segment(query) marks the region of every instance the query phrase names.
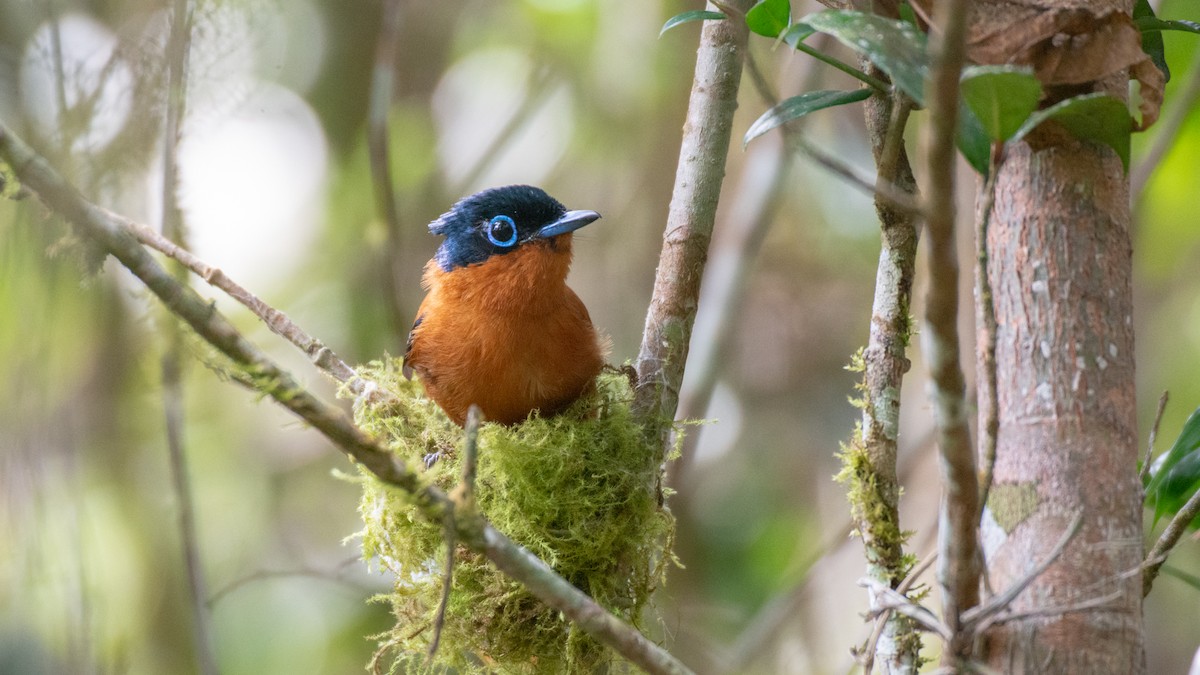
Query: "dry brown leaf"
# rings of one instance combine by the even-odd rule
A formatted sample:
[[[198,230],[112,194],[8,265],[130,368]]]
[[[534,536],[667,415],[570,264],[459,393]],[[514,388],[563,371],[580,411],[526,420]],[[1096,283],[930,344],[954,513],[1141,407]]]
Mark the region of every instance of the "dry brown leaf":
[[[1087,7],[1048,9],[1010,3],[986,3],[1006,5],[1004,24],[985,32],[969,36],[968,57],[976,63],[1030,65],[1044,85],[1076,84],[1098,80],[1129,67],[1145,58],[1141,45],[1141,36],[1130,16],[1118,10],[1097,11]]]
[[[1038,79],[1048,88],[1091,83],[1129,68],[1129,78],[1139,81],[1141,120],[1136,129],[1143,130],[1157,121],[1162,102],[1165,78],[1142,49],[1140,32],[1129,15],[1119,8],[1087,6],[1061,7],[1048,6],[1048,0],[978,0],[972,6],[971,27],[967,44],[967,55],[971,62],[987,65],[1020,65],[1032,67]],[[920,17],[930,17],[934,0],[909,0],[915,12]]]
[[[1130,76],[1138,81],[1140,85],[1139,97],[1140,97],[1139,109],[1141,113],[1141,119],[1134,129],[1138,131],[1143,131],[1153,124],[1158,118],[1164,95],[1165,77],[1162,71],[1147,56],[1143,60],[1133,65],[1130,70]]]

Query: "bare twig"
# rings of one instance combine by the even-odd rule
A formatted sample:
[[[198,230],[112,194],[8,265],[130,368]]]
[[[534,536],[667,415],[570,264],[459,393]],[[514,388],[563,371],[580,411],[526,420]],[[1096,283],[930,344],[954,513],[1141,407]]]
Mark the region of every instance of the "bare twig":
[[[877,647],[893,613],[889,611],[878,616],[871,634],[862,653],[862,664],[864,675],[871,675],[875,660]],[[900,595],[905,596],[918,577],[926,571],[936,560],[936,553],[924,558],[895,589]]]
[[[1139,475],[1139,479],[1144,486],[1150,475],[1155,443],[1157,435],[1169,396],[1169,392],[1164,390],[1159,399],[1154,420],[1148,436],[1147,448],[1144,460]]]
[[[1109,608],[1119,612],[1124,608],[1120,605],[1108,606],[1119,601],[1123,596],[1125,592],[1119,589],[1108,594],[1066,606],[1054,606],[1009,613],[998,613],[986,618],[973,628],[977,635],[985,633],[994,626],[1012,621],[1090,611]]]
[[[381,444],[360,430],[337,408],[320,401],[235,330],[231,323],[193,290],[176,282],[139,243],[125,223],[82,198],[66,181],[5,126],[0,123],[0,156],[9,163],[17,175],[49,207],[66,218],[81,234],[90,237],[120,261],[195,332],[259,383],[259,390],[308,423],[383,482],[407,492],[427,520],[438,522],[457,505],[444,491],[422,483],[419,476]],[[584,631],[650,673],[690,673],[683,664],[554,572],[551,567],[507,537],[476,513],[467,513],[455,518],[457,535],[462,543],[488,557],[498,569],[524,585],[534,595],[576,623]]]
[[[205,675],[215,675],[218,671],[212,640],[210,611],[206,601],[208,592],[200,555],[194,503],[184,442],[183,369],[184,348],[183,329],[172,321],[167,328],[168,344],[161,363],[166,435],[173,488],[178,506],[178,521],[181,545],[188,584],[198,670]],[[177,199],[178,150],[186,108],[187,69],[192,23],[191,8],[188,0],[175,0],[167,49],[166,115],[163,144],[162,227],[165,237],[182,241],[184,233],[183,218]],[[187,285],[187,270],[177,262],[172,269],[175,280]]]
[[[453,512],[448,510],[444,531],[446,551],[446,559],[442,584],[442,592],[433,623],[433,634],[429,643],[427,654],[427,665],[431,665],[439,647],[453,584],[453,575],[456,556],[457,540]]]
[[[70,158],[71,134],[75,129],[71,123],[72,117],[66,94],[66,76],[60,23],[55,0],[45,0],[43,4],[45,11],[45,20],[49,28],[50,35],[53,67],[55,78],[55,92],[58,109],[58,119],[60,123],[59,135],[60,147],[64,161]],[[98,91],[104,87],[96,87]],[[98,79],[100,83],[105,79]]]
[[[544,64],[535,64],[530,73],[528,90],[516,110],[482,153],[473,165],[451,191],[456,194],[463,194],[469,191],[474,185],[503,154],[504,149],[511,143],[518,133],[538,110],[552,91],[553,71]]]
[[[465,426],[464,456],[462,469],[463,477],[458,492],[451,495],[459,504],[459,508],[474,509],[474,487],[477,465],[477,452],[479,427],[482,421],[482,413],[479,407],[473,404],[468,409]],[[451,593],[456,552],[457,540],[453,515],[455,511],[450,511],[447,516],[445,531],[447,556],[444,574],[442,593],[433,624],[433,635],[429,645],[427,662],[431,663],[439,645]]]
[[[402,5],[401,0],[386,0],[383,5],[382,23],[378,38],[372,70],[368,112],[368,151],[378,213],[384,218],[391,239],[397,239],[401,227],[398,213],[390,163],[390,136],[389,121],[394,85],[394,73],[400,29]]]
[[[731,212],[730,229],[712,250],[703,281],[693,341],[697,349],[689,357],[688,374],[681,391],[678,416],[683,419],[697,419],[704,416],[725,361],[724,357],[738,321],[753,264],[772,224],[791,173],[793,154],[780,146],[772,146],[767,161],[758,161],[761,155],[752,155],[743,174],[741,190]],[[688,468],[704,427],[697,427],[686,435],[682,456],[670,465],[671,483],[677,485]],[[748,52],[745,67],[759,95],[768,107],[779,103],[752,55]],[[811,66],[802,76],[801,90],[812,89],[821,72]],[[795,132],[799,125],[798,121],[780,128],[785,138]]]
[[[922,207],[910,194],[889,184],[877,180],[873,182],[868,178],[860,176],[854,168],[813,145],[800,135],[796,135],[788,139],[789,145],[808,156],[833,174],[842,178],[865,193],[883,201],[896,210],[913,215],[921,215]]]
[[[99,212],[135,236],[139,242],[156,250],[181,263],[210,285],[225,292],[246,307],[264,322],[271,331],[286,339],[309,356],[314,365],[340,382],[346,383],[354,394],[362,394],[367,391],[367,383],[359,377],[355,371],[319,340],[311,336],[282,312],[272,307],[231,279],[219,268],[214,267],[199,259],[190,252],[154,231],[111,211],[96,207]]]
[[[731,655],[723,665],[722,672],[739,673],[747,671],[754,658],[761,655],[769,639],[777,633],[782,623],[795,615],[797,607],[813,582],[815,565],[847,544],[854,525],[848,515],[846,520],[834,528],[827,530],[833,534],[812,551],[800,567],[805,571],[800,581],[790,589],[778,595],[768,603],[748,622],[747,626],[737,637],[729,651]],[[914,452],[907,453],[900,465],[898,482],[902,483],[910,478],[916,467],[924,462],[924,455],[933,449],[931,436],[914,444]],[[929,560],[937,559],[930,555]]]
[[[1121,590],[1069,606],[1041,608],[1022,612],[1008,612],[1013,601],[1052,564],[1059,558],[1069,543],[1082,528],[1083,516],[1079,512],[1047,556],[1004,592],[994,597],[986,603],[961,612],[957,629],[938,619],[930,611],[904,595],[906,588],[893,589],[878,581],[868,578],[859,579],[859,585],[869,588],[876,597],[868,614],[872,618],[882,619],[887,612],[899,613],[914,620],[923,628],[937,634],[947,641],[947,648],[952,644],[962,644],[969,651],[977,637],[995,625],[1009,621],[1038,616],[1046,616],[1097,609],[1117,600],[1123,595]],[[908,584],[920,574],[917,570],[905,580]],[[949,672],[958,672],[951,668]]]
[[[925,158],[930,190],[925,211],[929,233],[929,258],[930,280],[926,311],[925,351],[929,365],[943,489],[939,521],[939,582],[943,590],[944,619],[954,635],[942,657],[943,665],[953,666],[970,657],[969,638],[961,629],[961,614],[978,602],[979,564],[977,541],[979,487],[966,412],[964,378],[960,362],[961,353],[957,325],[959,268],[955,240],[954,173],[956,162],[954,141],[959,105],[959,78],[964,59],[966,1],[948,0],[939,5],[936,30],[932,30],[929,47],[932,59],[931,75],[926,85],[930,127]]]
[[[987,240],[991,214],[995,201],[996,181],[1002,159],[1002,146],[993,148],[992,159],[976,218],[976,263],[975,267],[977,299],[978,335],[980,371],[977,375],[977,397],[979,408],[979,441],[984,464],[980,488],[979,511],[981,518],[989,496],[995,468],[999,424],[997,392],[996,349],[997,326],[993,294],[988,271],[988,249]]]
[[[307,567],[290,570],[261,570],[238,579],[222,587],[210,596],[205,603],[210,609],[226,596],[251,583],[270,579],[294,577],[306,577],[330,581],[359,591],[364,590],[364,586],[342,577],[340,573],[347,568],[360,562],[362,557],[356,555],[342,561],[332,570],[326,570]]]
[[[1143,567],[1143,597],[1149,594],[1154,581],[1172,549],[1186,532],[1189,526],[1200,514],[1200,491],[1197,491],[1175,515],[1146,557]]]
[[[479,428],[482,421],[482,410],[477,406],[473,404],[468,409],[465,427],[465,436],[462,472],[462,493],[460,499],[466,504],[472,504],[474,497],[474,488],[477,470],[478,456],[478,440]]]
[[[638,382],[633,408],[645,419],[672,419],[676,414],[680,387],[693,326],[698,296],[724,174],[748,31],[744,21],[704,22],[673,192],[650,306],[647,314],[641,347],[636,363]],[[727,4],[735,11],[747,11],[751,0],[732,0]]]
[[[950,628],[928,609],[914,602],[909,598],[883,583],[868,577],[864,577],[858,580],[859,585],[869,589],[874,597],[873,605],[868,611],[868,618],[877,618],[890,611],[903,615],[914,620],[919,625],[926,630],[934,633],[949,641],[952,636]]]
[[[1144,158],[1131,172],[1130,182],[1131,186],[1130,191],[1135,204],[1143,197],[1145,188],[1154,171],[1171,148],[1175,146],[1175,139],[1200,96],[1200,53],[1197,53],[1188,71],[1190,75],[1184,88],[1173,98],[1174,102],[1169,114],[1158,124],[1159,128],[1149,149],[1145,154]]]
[[[810,143],[797,131],[793,124],[782,127],[785,143],[790,150],[808,157],[819,165],[872,197],[878,202],[885,202],[889,208],[911,215],[919,215],[921,206],[913,197],[913,190],[902,182],[895,182],[896,173],[880,163],[874,183],[848,164]],[[770,89],[753,59],[747,58],[747,69],[760,95],[768,105],[773,107],[779,103],[778,98]],[[867,101],[868,108],[884,99],[877,96]],[[907,120],[907,113],[910,108],[906,108],[901,120]],[[878,69],[868,68],[869,72],[879,74]],[[902,148],[902,136],[899,143]],[[823,40],[829,36],[822,35]],[[899,155],[900,147],[895,154]]]
[[[1014,600],[1053,563],[1059,558],[1069,543],[1079,532],[1083,523],[1083,512],[1076,514],[1058,541],[1045,558],[1004,591],[991,598],[984,604],[968,609],[961,614],[961,620],[964,630],[974,630],[990,617],[1007,609]]]

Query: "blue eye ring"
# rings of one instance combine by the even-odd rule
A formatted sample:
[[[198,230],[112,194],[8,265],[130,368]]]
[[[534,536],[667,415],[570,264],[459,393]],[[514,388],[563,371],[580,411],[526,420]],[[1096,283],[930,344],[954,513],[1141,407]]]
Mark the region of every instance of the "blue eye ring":
[[[505,248],[513,246],[517,242],[518,233],[513,219],[505,215],[497,215],[491,219],[486,228],[485,232],[489,241],[494,245]]]

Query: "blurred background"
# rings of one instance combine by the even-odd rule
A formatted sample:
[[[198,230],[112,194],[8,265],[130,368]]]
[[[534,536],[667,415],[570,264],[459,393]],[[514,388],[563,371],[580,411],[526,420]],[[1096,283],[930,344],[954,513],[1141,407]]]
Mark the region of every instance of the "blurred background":
[[[419,300],[421,268],[439,242],[424,227],[460,197],[492,184],[538,183],[570,207],[598,210],[604,219],[577,235],[571,282],[612,342],[614,364],[636,356],[670,196],[698,36],[698,23],[658,35],[665,20],[700,3],[656,0],[415,0],[399,2],[394,59],[379,60],[383,5],[365,0],[195,0],[186,118],[182,130],[179,194],[191,249],[291,317],[353,364],[400,353]],[[816,88],[853,88],[854,82],[802,55],[755,38],[750,52],[762,86],[746,76],[684,396],[686,413],[713,421],[696,431],[672,476],[681,562],[658,597],[656,636],[700,672],[847,673],[854,667],[849,649],[866,641],[861,546],[852,538],[834,455],[858,416],[847,402],[856,377],[842,368],[867,338],[879,230],[868,197],[807,159],[787,153],[778,130],[742,148],[739,138],[773,98]],[[159,362],[163,349],[161,309],[117,263],[90,274],[62,224],[34,201],[0,200],[0,673],[185,673],[197,670],[175,497],[165,444]],[[392,582],[357,559],[357,486],[333,476],[352,467],[334,448],[289,416],[189,359],[186,380],[186,441],[217,659],[224,673],[350,673],[362,671],[390,619],[386,606],[368,601]],[[161,0],[1,0],[0,5],[0,118],[54,162],[89,199],[156,227],[162,206],[163,87],[170,4]],[[1142,429],[1148,429],[1160,391],[1172,392],[1158,444],[1165,449],[1200,398],[1200,229],[1194,202],[1200,166],[1200,112],[1183,109],[1179,132],[1136,197],[1135,247],[1139,394]],[[920,557],[932,550],[937,496],[922,364],[914,353],[902,425],[903,522]],[[1200,642],[1199,590],[1167,575],[1146,604],[1149,673],[1184,672]],[[860,107],[821,111],[801,128],[811,141],[871,177]],[[386,219],[373,188],[368,148],[372,74],[391,76],[394,91],[373,119],[390,134],[396,218]],[[335,387],[245,311],[197,281],[197,287],[311,388],[332,399]],[[1167,119],[1199,71],[1195,36],[1170,32],[1164,40],[1174,76],[1167,89]],[[1200,576],[1200,542],[1182,542],[1171,565]],[[1134,139],[1135,184],[1156,139],[1166,124]],[[1159,17],[1200,20],[1194,2],[1162,0]],[[976,180],[962,169],[960,212],[969,219]]]

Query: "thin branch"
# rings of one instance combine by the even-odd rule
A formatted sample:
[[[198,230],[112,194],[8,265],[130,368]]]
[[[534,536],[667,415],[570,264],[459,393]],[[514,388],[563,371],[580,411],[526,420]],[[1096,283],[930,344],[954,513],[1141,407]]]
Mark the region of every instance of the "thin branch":
[[[230,278],[219,268],[211,266],[183,248],[149,228],[100,207],[96,207],[99,212],[135,236],[139,242],[181,263],[210,285],[227,293],[261,319],[271,331],[287,340],[306,354],[316,366],[339,382],[347,383],[351,392],[360,395],[367,391],[368,383],[358,377],[357,373],[319,340],[308,334],[285,314],[267,304]]]
[[[850,477],[856,484],[851,490],[871,500],[869,505],[854,504],[857,530],[861,532],[869,576],[889,586],[896,586],[908,572],[899,511],[900,482],[896,471],[900,428],[900,399],[904,377],[911,366],[907,353],[912,334],[911,305],[919,236],[916,213],[899,208],[894,201],[883,198],[884,188],[896,189],[914,204],[917,187],[903,143],[912,102],[902,95],[891,98],[875,96],[868,100],[864,110],[868,135],[877,167],[875,208],[880,226],[880,243],[867,344],[863,352],[861,442],[868,461],[861,474]],[[919,669],[921,641],[910,621],[894,613],[888,613],[870,642],[864,670],[880,662],[887,673],[915,673]],[[877,73],[877,67],[864,59],[864,68]]]
[[[446,551],[446,560],[443,579],[442,592],[433,625],[433,634],[428,647],[427,656],[427,666],[432,664],[440,643],[453,584],[453,576],[456,556],[457,540],[453,514],[453,510],[447,512],[444,531]]]
[[[799,41],[795,46],[796,49],[856,79],[870,87],[881,95],[889,95],[891,89],[887,83],[824,53]]]
[[[862,653],[862,664],[864,675],[871,675],[876,656],[876,650],[893,614],[890,610],[878,616],[875,625]],[[936,560],[936,553],[924,558],[895,589],[898,594],[906,597],[907,592],[916,581]]]
[[[986,618],[973,628],[976,634],[983,634],[995,626],[1009,622],[1022,620],[1030,618],[1040,618],[1073,613],[1092,611],[1099,609],[1111,609],[1115,611],[1121,611],[1126,608],[1122,605],[1109,606],[1123,598],[1124,592],[1119,589],[1105,595],[1070,605],[1046,607],[1011,613],[998,613]]]
[[[861,176],[853,167],[810,143],[802,136],[797,134],[788,139],[788,143],[795,150],[804,154],[830,172],[878,200],[882,199],[892,208],[910,215],[922,216],[922,206],[912,195],[888,183],[877,180],[873,182],[868,178]]]
[[[482,422],[482,410],[477,406],[473,404],[468,407],[465,428],[464,452],[462,470],[461,497],[462,502],[469,505],[473,503],[474,497],[474,488],[477,471],[478,453],[478,439],[479,429]]]
[[[1184,88],[1173,98],[1174,102],[1168,116],[1158,125],[1159,129],[1143,160],[1131,171],[1130,192],[1135,204],[1141,200],[1150,178],[1169,150],[1176,145],[1175,141],[1184,123],[1194,108],[1195,104],[1200,97],[1200,53],[1198,51],[1188,71],[1190,75]]]
[[[988,177],[983,187],[982,199],[977,213],[975,234],[976,252],[975,276],[977,299],[978,332],[980,372],[977,376],[977,397],[979,408],[979,440],[984,466],[980,489],[979,508],[980,518],[986,506],[993,480],[996,458],[999,421],[997,394],[996,347],[997,325],[992,287],[990,281],[988,267],[989,260],[987,243],[991,212],[995,203],[996,180],[1001,167],[1003,146],[993,147]]]
[[[372,69],[368,111],[368,150],[372,178],[378,213],[384,220],[391,238],[397,239],[401,227],[398,213],[390,162],[391,157],[389,120],[394,86],[394,74],[400,29],[402,5],[401,0],[385,0],[383,8],[382,20]]]
[[[261,570],[240,578],[222,587],[207,599],[205,604],[210,609],[226,596],[251,583],[277,578],[300,577],[307,577],[326,580],[360,591],[366,589],[363,585],[341,577],[341,572],[350,566],[356,564],[362,560],[358,555],[344,560],[336,566],[334,570],[323,570],[308,567],[290,570]]]
[[[543,64],[534,66],[530,73],[528,91],[517,109],[480,155],[478,159],[451,191],[455,194],[463,194],[470,190],[503,154],[504,149],[512,142],[516,135],[539,109],[553,89],[550,85],[553,81],[552,70]]]
[[[871,196],[878,202],[886,202],[889,207],[909,215],[920,215],[920,205],[914,198],[912,188],[887,177],[895,177],[895,172],[877,161],[877,176],[874,183],[859,174],[853,167],[808,142],[795,128],[796,122],[782,127],[785,143],[794,152],[805,155],[830,172]],[[746,67],[760,95],[770,108],[779,104],[778,97],[771,91],[753,58],[747,57]],[[827,35],[822,34],[818,48],[831,41]],[[868,108],[884,98],[877,96],[867,101]],[[902,144],[902,137],[895,153],[897,157]],[[870,72],[879,73],[873,66],[868,66]],[[801,90],[810,90],[812,86],[804,86]],[[907,120],[907,109],[902,118]],[[911,179],[911,169],[907,172]]]
[[[464,456],[462,469],[463,477],[458,492],[450,496],[459,503],[459,508],[474,509],[474,485],[477,468],[478,444],[479,427],[482,421],[482,413],[479,407],[473,404],[468,409],[465,426]],[[447,516],[445,531],[447,555],[443,581],[442,593],[433,624],[433,635],[428,649],[427,664],[431,664],[438,648],[444,627],[446,614],[451,594],[457,543],[453,515],[455,511],[450,511]]]
[[[666,420],[674,417],[696,312],[702,275],[713,228],[729,148],[748,32],[744,21],[706,21],[702,31],[677,170],[652,296],[636,366],[638,382],[633,409],[646,420]],[[746,11],[752,4],[750,0],[732,0],[727,3],[734,11]]]
[[[868,611],[868,618],[877,618],[890,611],[903,615],[914,620],[919,625],[926,630],[934,633],[949,641],[952,636],[950,628],[928,609],[914,602],[909,598],[893,589],[889,586],[869,577],[862,577],[857,584],[871,591],[875,598],[873,605]]]
[[[1044,608],[1005,614],[1015,599],[1052,564],[1059,558],[1069,543],[1080,531],[1083,521],[1083,513],[1078,513],[1048,555],[1008,589],[982,605],[971,608],[961,613],[957,629],[939,620],[927,609],[906,597],[902,589],[893,590],[881,582],[868,578],[859,579],[859,584],[872,590],[877,599],[867,615],[879,619],[887,612],[897,612],[912,619],[925,629],[937,634],[947,641],[947,648],[956,644],[963,645],[969,651],[976,638],[994,625],[1022,618],[1056,615],[1066,613],[1092,610],[1106,605],[1120,598],[1123,592],[1118,590],[1110,594],[1069,606]],[[908,579],[913,579],[918,575],[914,573]],[[951,672],[958,672],[952,667],[948,666]]]
[[[54,0],[44,0],[45,17],[50,33],[53,68],[55,77],[55,92],[58,109],[60,151],[64,161],[70,158],[71,134],[74,131],[66,93],[66,77],[60,20]],[[96,81],[103,82],[106,80],[101,78]],[[104,87],[96,87],[98,92]]]
[[[1200,514],[1200,491],[1197,491],[1175,515],[1146,557],[1143,567],[1143,597],[1149,594],[1154,581],[1172,549],[1187,531],[1190,525]]]
[[[173,321],[167,328],[168,345],[161,362],[166,436],[173,488],[178,507],[178,521],[181,545],[187,577],[198,670],[205,675],[216,675],[218,668],[212,638],[210,610],[206,602],[208,592],[200,555],[194,502],[184,441],[183,365],[184,351],[183,328]],[[182,241],[184,231],[183,216],[177,200],[178,180],[178,151],[186,108],[187,84],[187,61],[189,56],[192,24],[191,6],[188,0],[175,0],[171,20],[171,30],[167,46],[166,118],[163,140],[162,227],[165,237]],[[187,285],[187,270],[177,262],[172,268],[173,277],[183,285]]]
[[[979,601],[979,560],[977,540],[979,489],[975,458],[966,414],[965,383],[960,361],[961,353],[957,327],[959,266],[955,241],[954,173],[957,159],[954,142],[958,116],[960,72],[963,64],[966,27],[966,1],[947,0],[939,5],[936,30],[930,30],[931,75],[925,86],[929,108],[929,130],[925,160],[929,183],[928,206],[924,209],[929,232],[929,258],[930,280],[927,299],[924,349],[929,366],[943,489],[939,520],[939,582],[943,590],[944,617],[953,637],[942,657],[942,665],[955,666],[970,656],[969,638],[961,629],[961,614]]]
[[[1150,475],[1156,438],[1169,396],[1169,392],[1165,389],[1159,400],[1153,424],[1149,433],[1146,452],[1139,475],[1140,482],[1145,485]]]
[[[17,175],[47,206],[70,221],[80,233],[99,243],[145,284],[174,313],[194,329],[199,336],[220,351],[259,383],[259,390],[301,418],[383,482],[407,492],[426,519],[442,523],[445,512],[457,506],[444,491],[423,483],[418,474],[395,457],[386,447],[354,425],[342,411],[317,399],[236,330],[230,322],[192,289],[177,283],[139,243],[132,231],[106,211],[83,199],[76,190],[4,125],[0,123],[0,153]],[[584,631],[650,673],[690,673],[683,664],[554,572],[551,567],[495,529],[485,518],[472,512],[455,517],[457,535],[466,546],[485,555],[502,571],[525,586],[531,593],[579,625]]]
[[[991,598],[984,604],[969,609],[961,614],[961,620],[964,630],[974,630],[978,632],[978,626],[992,616],[1004,610],[1034,581],[1044,573],[1046,569],[1058,559],[1072,539],[1079,533],[1083,523],[1083,511],[1077,513],[1052,549],[1046,557],[1004,591]]]
[[[773,146],[767,162],[757,162],[758,155],[750,156],[748,169],[743,172],[742,185],[750,187],[741,189],[731,211],[730,230],[712,249],[702,284],[693,342],[697,349],[689,357],[688,374],[681,391],[678,416],[683,419],[698,419],[706,414],[718,378],[726,361],[725,356],[737,325],[751,272],[767,233],[773,223],[791,174],[793,154],[780,146]],[[670,465],[671,483],[677,486],[687,471],[704,428],[700,426],[686,434],[682,455]],[[760,97],[768,107],[776,106],[778,98],[771,89],[752,54],[747,52],[745,67]],[[821,74],[812,61],[804,61],[810,67],[802,74],[800,90],[812,90]],[[802,120],[780,127],[785,139],[795,132]],[[763,172],[770,177],[762,181]]]
[[[827,559],[830,554],[847,545],[853,532],[853,523],[847,514],[846,520],[828,531],[833,534],[820,544],[799,567],[804,571],[800,580],[790,589],[777,595],[756,614],[733,642],[729,651],[731,655],[722,666],[721,672],[740,673],[748,670],[755,657],[761,655],[769,639],[776,634],[786,620],[795,616],[797,608],[814,577],[813,570],[817,563]],[[925,461],[924,455],[933,449],[931,436],[914,444],[913,452],[906,453],[900,467],[898,484],[907,481],[918,466]]]

